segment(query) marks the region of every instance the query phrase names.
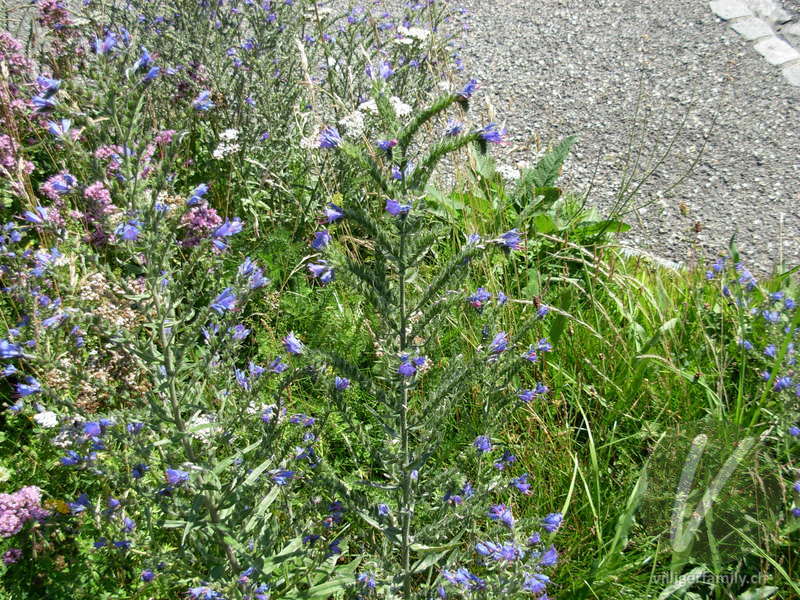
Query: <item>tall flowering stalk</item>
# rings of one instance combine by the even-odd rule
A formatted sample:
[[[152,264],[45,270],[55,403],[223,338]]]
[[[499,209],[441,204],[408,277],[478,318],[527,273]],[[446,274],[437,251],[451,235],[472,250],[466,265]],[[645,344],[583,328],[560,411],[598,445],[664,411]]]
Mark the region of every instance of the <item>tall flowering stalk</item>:
[[[340,152],[367,172],[374,187],[346,195],[340,205],[331,203],[326,210],[328,228],[314,236],[311,247],[326,256],[309,265],[310,275],[324,285],[336,278],[358,290],[370,305],[376,361],[370,378],[345,358],[323,351],[308,352],[312,357],[358,385],[376,400],[370,412],[383,438],[371,458],[378,471],[361,481],[364,495],[354,492],[348,498],[365,522],[380,532],[389,546],[378,556],[380,573],[363,573],[362,585],[404,598],[427,597],[438,584],[466,591],[496,587],[498,593],[513,594],[529,585],[543,592],[547,576],[537,579],[533,576],[555,563],[555,554],[544,560],[545,550],[536,549],[546,538],[530,536],[530,552],[519,534],[521,527],[504,502],[489,503],[498,493],[497,473],[514,460],[508,452],[498,459],[493,470],[482,468],[492,444],[480,444],[478,466],[461,474],[450,456],[439,456],[450,415],[472,388],[482,387],[482,413],[490,436],[509,409],[548,391],[542,383],[522,393],[509,388],[513,375],[537,360],[537,348],[522,349],[522,342],[547,310],[531,315],[512,335],[497,331],[474,351],[452,355],[440,345],[437,334],[445,320],[457,310],[480,310],[492,329],[507,299],[503,294],[478,293],[450,289],[464,282],[472,261],[493,248],[506,252],[519,248],[523,240],[515,230],[485,238],[473,233],[445,265],[432,259],[440,235],[424,208],[424,185],[442,157],[471,143],[483,144],[486,128],[451,135],[412,156],[415,134],[457,103],[464,107],[475,88],[472,81],[460,93],[447,95],[403,124],[393,107],[376,85],[376,102],[388,132],[375,148],[354,144],[329,133],[319,142],[324,151]],[[479,566],[498,576],[492,583],[460,566],[454,571],[443,568],[459,559],[458,547],[465,534],[498,529],[514,533],[508,547],[487,542],[479,547]],[[346,255],[336,242],[335,223],[348,222],[351,232],[372,249],[368,255]],[[356,431],[364,425],[353,418],[341,387],[335,386],[331,393],[338,411]],[[515,489],[525,494],[527,474],[499,486],[506,494]],[[466,447],[463,462],[475,461],[473,448]],[[552,348],[542,339],[538,352],[548,352]],[[434,468],[434,456],[443,460],[444,467]],[[495,561],[504,568],[487,567]]]

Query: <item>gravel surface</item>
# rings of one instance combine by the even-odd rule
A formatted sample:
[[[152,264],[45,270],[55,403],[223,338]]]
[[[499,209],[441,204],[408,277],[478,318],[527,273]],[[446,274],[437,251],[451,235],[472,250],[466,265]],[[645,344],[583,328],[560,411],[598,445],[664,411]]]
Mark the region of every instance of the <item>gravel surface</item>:
[[[512,143],[500,151],[506,163],[534,159],[538,148],[571,134],[580,136],[562,177],[562,185],[585,194],[592,183],[588,201],[605,213],[612,209],[626,173],[636,182],[673,142],[670,154],[637,192],[634,209],[624,219],[635,226],[625,239],[632,245],[670,259],[691,264],[699,256],[723,253],[732,234],[737,233],[738,247],[750,266],[765,273],[781,258],[789,267],[800,263],[800,88],[789,85],[778,68],[770,65],[710,10],[703,0],[644,2],[640,0],[463,0],[469,12],[463,19],[470,29],[464,34],[464,71],[483,82],[483,95],[490,98],[499,120],[505,119]],[[785,0],[784,8],[796,17],[800,10],[799,0]],[[638,168],[633,168],[637,149],[643,157]],[[634,155],[625,162],[630,148]]]

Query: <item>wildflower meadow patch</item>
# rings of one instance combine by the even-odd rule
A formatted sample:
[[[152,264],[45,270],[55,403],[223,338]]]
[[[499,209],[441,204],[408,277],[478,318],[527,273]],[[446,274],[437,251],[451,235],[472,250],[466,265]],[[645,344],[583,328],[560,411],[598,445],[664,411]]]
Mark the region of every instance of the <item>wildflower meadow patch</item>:
[[[604,218],[557,183],[574,138],[557,141],[535,165],[516,170],[491,158],[511,134],[480,101],[480,83],[464,72],[458,52],[459,8],[441,1],[364,5],[293,0],[39,1],[4,8],[0,39],[0,555],[0,598],[326,599],[331,598],[781,598],[799,594],[795,551],[800,523],[800,382],[795,373],[795,340],[800,327],[793,270],[759,280],[741,263],[734,243],[712,266],[677,273],[621,255],[613,237],[627,227],[616,214]]]

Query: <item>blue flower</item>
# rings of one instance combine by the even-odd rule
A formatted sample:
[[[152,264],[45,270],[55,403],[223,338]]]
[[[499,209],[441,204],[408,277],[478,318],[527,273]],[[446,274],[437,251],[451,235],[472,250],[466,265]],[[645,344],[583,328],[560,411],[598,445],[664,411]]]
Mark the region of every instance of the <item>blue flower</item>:
[[[32,395],[41,392],[41,385],[35,378],[31,377],[26,377],[26,383],[18,383],[16,386],[16,391],[18,396],[22,397]]]
[[[460,135],[463,131],[463,123],[460,122],[453,119],[449,119],[446,125],[446,128],[444,134],[445,137],[454,137]]]
[[[378,504],[376,513],[380,516],[388,516],[390,513],[390,509],[388,505],[384,503]]]
[[[325,222],[329,224],[334,222],[344,217],[344,213],[340,207],[332,203],[328,203],[324,211],[325,215]]]
[[[522,589],[538,597],[542,595],[546,590],[546,586],[550,579],[545,574],[525,574]]]
[[[59,89],[61,84],[61,80],[50,78],[43,76],[39,76],[37,79],[37,84],[42,88],[41,95],[44,98],[51,98]]]
[[[793,425],[788,430],[789,435],[790,435],[795,438],[800,437],[800,427]]]
[[[527,495],[531,494],[530,485],[528,482],[528,475],[529,474],[525,473],[516,478],[511,480],[510,484],[515,487],[521,492]]]
[[[314,240],[311,242],[310,246],[316,250],[320,251],[324,249],[328,246],[331,241],[331,237],[328,231],[324,229],[315,233]]]
[[[138,237],[140,233],[139,228],[142,224],[136,220],[132,220],[128,222],[120,225],[115,230],[115,235],[119,236],[126,241],[135,241]]]
[[[146,472],[150,470],[146,464],[138,463],[132,467],[131,474],[134,479],[139,479],[143,477]]]
[[[0,339],[0,359],[6,359],[22,357],[23,355],[22,349],[20,345],[16,344],[4,339]]]
[[[221,315],[226,311],[234,309],[236,302],[236,297],[231,288],[227,287],[215,298],[211,305],[212,310]]]
[[[287,485],[295,475],[295,471],[285,470],[280,470],[272,474],[272,479],[277,485],[282,486]]]
[[[379,74],[382,79],[386,80],[392,76],[395,72],[392,68],[390,63],[387,61],[385,61],[380,64],[379,69]]]
[[[326,260],[321,260],[317,263],[312,263],[308,265],[308,268],[314,278],[318,278],[322,284],[328,284],[334,277],[334,272],[333,268],[329,266]]]
[[[304,345],[300,341],[294,334],[295,333],[291,332],[286,336],[284,337],[282,341],[287,352],[294,355],[299,355],[303,353],[304,349]]]
[[[349,379],[336,376],[334,379],[334,386],[336,390],[342,391],[346,389],[351,385]]]
[[[540,559],[539,564],[542,566],[547,567],[554,566],[557,562],[558,558],[558,554],[554,546],[552,544],[549,549],[544,553]]]
[[[342,139],[338,131],[335,127],[329,127],[322,130],[319,137],[319,148],[331,149],[336,148],[342,143]]]
[[[202,111],[207,111],[215,107],[215,104],[210,100],[211,92],[208,90],[204,90],[199,93],[199,95],[193,100],[192,104],[195,110]]]
[[[494,338],[489,346],[488,350],[492,354],[498,354],[506,350],[508,345],[508,340],[506,332],[500,331]]]
[[[513,229],[501,235],[498,241],[505,247],[514,250],[518,250],[521,246],[521,237],[516,229]]]
[[[69,131],[71,127],[71,119],[62,119],[58,122],[48,121],[47,126],[48,132],[50,133],[55,137],[60,138],[65,136]]]
[[[203,182],[195,188],[192,192],[190,197],[187,201],[187,206],[194,206],[200,204],[203,198],[209,190],[209,186]]]
[[[556,531],[560,526],[562,522],[563,517],[561,513],[550,513],[543,518],[542,523],[543,528],[549,533]]]
[[[142,47],[141,49],[142,53],[133,66],[133,69],[135,72],[142,71],[149,68],[152,63],[152,59],[149,53],[146,48]]]
[[[411,208],[411,204],[399,204],[396,200],[392,199],[387,199],[385,209],[390,214],[393,216],[404,215],[408,214]]]
[[[161,69],[159,66],[152,66],[148,71],[143,77],[142,82],[147,83],[151,81],[157,77],[160,73]]]
[[[32,211],[25,211],[22,215],[22,219],[30,223],[37,225],[43,225],[48,219],[48,211],[46,207],[38,206]]]
[[[173,469],[166,469],[165,474],[165,478],[168,484],[175,486],[188,482],[189,478],[189,473],[181,470]]]
[[[141,573],[140,577],[142,581],[146,583],[151,581],[155,578],[155,574],[152,570],[148,569],[144,569]]]
[[[511,508],[503,504],[491,506],[487,514],[490,519],[494,521],[498,521],[504,524],[509,528],[513,528],[515,520],[512,514]]]
[[[461,91],[456,94],[459,99],[470,99],[478,87],[478,83],[476,79],[470,79]]]
[[[285,363],[283,363],[281,358],[277,356],[270,364],[268,368],[270,372],[279,374],[288,369],[288,365]],[[302,344],[300,344],[301,351],[302,353]],[[299,340],[297,343],[299,344]]]
[[[487,302],[491,299],[492,295],[482,287],[479,287],[472,295],[467,297],[468,302],[469,300],[470,305],[477,309],[480,309]]]
[[[399,143],[397,139],[391,139],[387,140],[379,140],[377,143],[378,148],[388,153],[393,148]]]
[[[486,453],[491,451],[492,447],[490,439],[486,435],[482,435],[477,437],[473,443],[473,446],[481,453]]]
[[[213,232],[212,237],[229,237],[242,231],[243,224],[240,218],[237,217],[232,220],[227,220]]]
[[[362,572],[357,577],[357,583],[363,586],[368,589],[374,589],[376,586],[376,582],[375,575],[371,573],[367,572]]]

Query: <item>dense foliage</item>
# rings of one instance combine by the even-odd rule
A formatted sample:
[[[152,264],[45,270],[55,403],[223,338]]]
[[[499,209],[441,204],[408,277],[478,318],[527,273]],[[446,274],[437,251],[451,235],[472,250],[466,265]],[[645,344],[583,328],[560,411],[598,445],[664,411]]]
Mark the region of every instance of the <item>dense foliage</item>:
[[[800,514],[798,399],[794,342],[800,323],[791,271],[759,282],[738,259],[735,245],[705,270],[674,271],[621,252],[612,237],[628,227],[614,215],[607,219],[556,185],[574,138],[559,141],[533,165],[498,165],[490,153],[508,134],[477,105],[479,83],[462,75],[456,48],[459,11],[439,1],[362,7],[301,0],[39,1],[7,10],[0,40],[0,316],[0,424],[0,598],[575,598],[787,598],[798,594],[796,552]]]

